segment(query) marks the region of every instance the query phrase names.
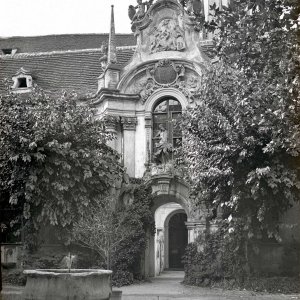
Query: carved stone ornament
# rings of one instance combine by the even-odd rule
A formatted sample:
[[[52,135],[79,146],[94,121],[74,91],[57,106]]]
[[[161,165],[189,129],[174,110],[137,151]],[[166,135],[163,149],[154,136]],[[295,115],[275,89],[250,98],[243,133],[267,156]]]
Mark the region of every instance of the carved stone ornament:
[[[159,23],[157,27],[155,25],[153,32],[150,37],[150,53],[153,53],[165,51],[182,51],[186,48],[186,44],[184,36],[184,31],[180,28],[177,20],[173,19],[164,19]]]
[[[123,124],[123,128],[126,130],[134,130],[136,129],[137,119],[136,117],[121,117],[121,124]]]
[[[165,59],[161,60],[152,67],[148,67],[146,71],[146,76],[136,82],[133,87],[132,93],[140,94],[142,103],[143,103],[158,89],[166,87],[172,87],[176,88],[182,92],[188,99],[190,103],[194,102],[194,98],[199,92],[201,87],[201,83],[198,77],[192,74],[185,74],[185,68],[183,64],[177,64],[169,60]]]
[[[108,130],[111,130],[115,131],[120,120],[118,116],[108,115],[107,114],[104,118],[105,125]]]
[[[137,0],[137,6],[130,5],[128,9],[128,15],[133,24],[133,22],[134,22],[142,19],[153,3],[153,0],[143,2],[142,0]]]

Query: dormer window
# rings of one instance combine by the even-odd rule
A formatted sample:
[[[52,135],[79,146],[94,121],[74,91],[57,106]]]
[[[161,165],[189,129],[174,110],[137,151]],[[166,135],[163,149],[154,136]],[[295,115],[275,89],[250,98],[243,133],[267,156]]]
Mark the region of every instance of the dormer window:
[[[32,78],[31,73],[27,70],[23,68],[21,68],[12,78],[12,79],[14,83],[12,87],[12,91],[20,93],[29,92],[31,91],[32,85]]]
[[[23,77],[17,79],[17,88],[25,88],[29,87],[27,85],[27,81],[26,77],[21,78]]]
[[[5,49],[1,49],[0,54],[7,55],[14,55],[17,51],[17,49],[9,48],[3,48]]]

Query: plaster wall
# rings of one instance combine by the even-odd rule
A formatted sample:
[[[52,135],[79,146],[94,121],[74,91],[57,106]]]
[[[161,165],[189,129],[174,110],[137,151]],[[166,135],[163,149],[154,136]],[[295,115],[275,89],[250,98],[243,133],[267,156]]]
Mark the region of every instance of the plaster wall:
[[[143,177],[143,175],[145,171],[146,153],[147,153],[146,146],[146,136],[145,123],[145,119],[143,114],[137,116],[136,136],[135,137],[135,177],[139,178]]]
[[[287,211],[282,217],[280,225],[280,236],[281,236],[284,243],[296,242],[300,243],[300,225],[299,221],[300,211],[300,204],[298,203],[294,203],[292,208]]]
[[[123,130],[124,146],[124,166],[126,167],[128,175],[131,177],[135,177],[135,159],[136,161],[135,154],[135,131],[133,130]]]

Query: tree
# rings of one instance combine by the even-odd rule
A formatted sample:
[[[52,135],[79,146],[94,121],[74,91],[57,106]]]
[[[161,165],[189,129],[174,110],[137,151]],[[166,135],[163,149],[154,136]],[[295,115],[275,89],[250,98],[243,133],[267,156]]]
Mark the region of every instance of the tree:
[[[147,238],[149,234],[154,234],[155,227],[153,214],[151,210],[152,202],[152,197],[151,188],[145,186],[141,180],[134,180],[134,182],[123,184],[120,194],[109,195],[100,205],[91,207],[85,217],[74,223],[72,230],[72,241],[97,252],[106,264],[106,268],[114,270],[112,278],[113,284],[119,286],[131,284],[134,278],[139,279],[141,278],[140,264],[147,244]]]
[[[183,155],[188,167],[189,177],[192,183],[194,194],[205,200],[214,212],[221,207],[225,218],[226,231],[243,238],[246,244],[249,240],[263,236],[280,238],[278,234],[280,217],[295,201],[299,201],[300,178],[299,169],[300,143],[299,112],[299,47],[297,39],[299,32],[299,5],[294,1],[249,1],[241,0],[220,11],[214,5],[215,19],[208,24],[208,28],[218,29],[215,40],[219,63],[211,68],[202,78],[202,88],[196,107],[187,111],[183,118],[184,139],[183,144]]]
[[[64,227],[71,226],[74,221],[83,216],[88,206],[98,203],[110,190],[122,172],[117,153],[105,144],[110,137],[106,132],[104,123],[96,119],[92,107],[79,103],[75,94],[51,95],[36,87],[30,93],[18,94],[8,91],[0,97],[0,192],[3,200],[21,208],[25,219],[32,221],[37,229],[41,223]]]
[[[108,196],[105,201],[94,206],[90,207],[88,214],[74,223],[71,234],[72,234],[72,240],[87,248],[94,250],[102,259],[106,264],[107,269],[111,269],[111,259],[113,254],[122,241],[124,241],[130,232],[124,226],[124,215],[121,213],[116,211],[114,203],[116,202]]]

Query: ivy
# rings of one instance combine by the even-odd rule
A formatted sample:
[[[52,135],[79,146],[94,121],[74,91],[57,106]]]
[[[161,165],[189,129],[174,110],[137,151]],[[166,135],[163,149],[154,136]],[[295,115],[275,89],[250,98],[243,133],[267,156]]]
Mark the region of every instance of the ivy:
[[[133,191],[133,201],[126,208],[122,207],[119,208],[119,213],[123,219],[122,226],[125,232],[129,232],[125,239],[119,243],[114,252],[112,260],[113,280],[113,284],[117,286],[132,284],[134,279],[141,280],[143,276],[141,271],[142,267],[142,261],[148,241],[149,235],[154,234],[155,226],[154,217],[151,210],[153,198],[151,190],[151,187],[148,187],[138,179],[134,179],[130,187]]]

